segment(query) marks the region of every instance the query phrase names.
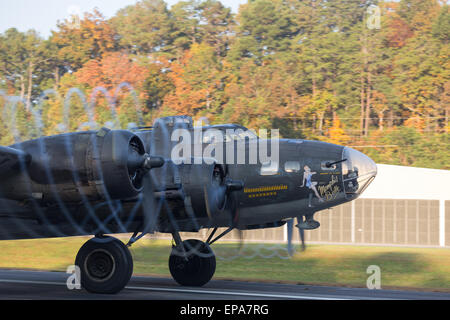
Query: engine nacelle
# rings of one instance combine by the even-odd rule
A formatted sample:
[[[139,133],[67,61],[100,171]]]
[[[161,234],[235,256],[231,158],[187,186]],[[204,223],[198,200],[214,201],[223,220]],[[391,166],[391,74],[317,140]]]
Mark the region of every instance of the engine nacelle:
[[[189,216],[191,210],[198,218],[200,214],[205,213],[209,218],[213,218],[224,211],[227,199],[227,195],[225,171],[223,166],[214,162],[211,164],[183,164],[179,166],[179,170],[184,198],[185,209]]]
[[[225,210],[228,193],[226,176],[224,166],[215,162],[214,160],[197,164],[193,158],[189,163],[176,164],[171,161],[166,161],[164,167],[152,171],[154,178],[154,187],[158,198],[162,197],[178,201],[170,203],[171,214],[181,219],[204,218],[213,218],[221,213]]]
[[[66,202],[74,202],[125,199],[136,197],[142,190],[143,185],[142,180],[143,174],[147,172],[142,167],[146,155],[144,145],[141,139],[132,132],[124,130],[110,130],[104,128],[98,131],[92,131],[46,137],[18,144],[11,147],[22,151],[30,155],[32,160],[28,165],[28,169],[19,176],[11,177],[15,182],[15,190],[1,190],[1,192],[9,198],[15,199],[33,198],[43,203]]]
[[[101,144],[100,165],[94,159],[93,163],[94,181],[101,181],[106,189],[106,193],[102,188],[98,191],[103,194],[104,199],[109,196],[113,199],[123,199],[135,197],[142,191],[143,184],[142,181],[141,162],[145,153],[145,148],[140,138],[129,131],[121,130],[107,131]]]

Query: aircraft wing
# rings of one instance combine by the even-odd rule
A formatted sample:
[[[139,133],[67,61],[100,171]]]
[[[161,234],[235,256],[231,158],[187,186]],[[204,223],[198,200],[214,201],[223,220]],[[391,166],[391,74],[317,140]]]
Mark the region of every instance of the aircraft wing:
[[[0,146],[0,178],[8,177],[21,169],[21,163],[24,167],[29,164],[31,160],[31,155],[28,154],[20,150],[8,147]]]

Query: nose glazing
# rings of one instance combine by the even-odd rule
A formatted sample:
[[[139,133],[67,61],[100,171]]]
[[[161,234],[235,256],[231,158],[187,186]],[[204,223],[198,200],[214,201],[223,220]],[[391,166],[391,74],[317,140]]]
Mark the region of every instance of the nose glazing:
[[[343,171],[342,173],[343,175],[344,187],[346,194],[350,196],[355,195],[360,195],[368,186],[372,182],[375,177],[377,173],[377,167],[375,163],[372,159],[360,152],[350,148],[346,147],[343,153],[343,159],[347,159],[343,163],[342,167]]]

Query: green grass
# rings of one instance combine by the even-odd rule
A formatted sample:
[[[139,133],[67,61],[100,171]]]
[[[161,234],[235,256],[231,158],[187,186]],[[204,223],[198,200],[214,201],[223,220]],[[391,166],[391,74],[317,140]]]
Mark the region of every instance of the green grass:
[[[378,265],[381,269],[381,283],[383,288],[401,287],[445,291],[450,291],[450,250],[435,248],[411,248],[327,245],[309,245],[305,252],[297,252],[292,259],[283,259],[279,257],[265,258],[259,255],[268,256],[274,252],[274,245],[280,257],[286,257],[283,245],[245,244],[239,257],[239,244],[221,243],[212,245],[218,256],[215,278],[220,279],[252,280],[312,284],[341,285],[365,287],[367,278],[366,270],[369,265]],[[0,268],[64,271],[73,263],[78,250],[87,238],[77,237],[76,238],[9,241],[0,241]],[[170,248],[170,242],[161,240],[157,241],[144,239],[135,244],[131,249],[134,261],[134,275],[170,276],[167,264]],[[248,258],[256,253],[260,253],[256,257]]]

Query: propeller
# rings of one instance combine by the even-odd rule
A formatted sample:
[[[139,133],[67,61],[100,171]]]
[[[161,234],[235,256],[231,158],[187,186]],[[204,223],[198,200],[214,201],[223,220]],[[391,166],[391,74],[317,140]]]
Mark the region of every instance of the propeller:
[[[292,256],[295,252],[292,241],[293,236],[294,220],[296,218],[293,218],[287,221],[287,232],[288,242],[287,246],[289,255]],[[304,229],[298,228],[299,230],[299,234],[301,242],[301,247],[303,252],[306,249],[304,231]],[[298,223],[302,222],[303,218],[303,216],[297,217],[297,219]]]
[[[238,195],[235,191],[241,191],[244,187],[244,183],[241,181],[228,179],[226,182],[229,201],[228,202],[228,208],[231,214],[231,221],[230,226],[235,227],[237,231],[239,240],[239,245],[238,252],[242,251],[244,240],[244,232],[239,228],[240,224],[239,208],[238,203]]]
[[[128,149],[128,153],[127,166],[130,178],[133,182],[134,186],[139,189],[143,187],[143,180],[149,171],[153,168],[158,168],[164,165],[165,161],[162,157],[151,156],[148,154],[143,152],[142,147],[138,143],[130,142]]]
[[[216,165],[213,171],[211,184],[207,188],[206,192],[208,209],[211,215],[214,216],[217,211],[222,211],[226,209],[230,202],[234,202],[234,197],[232,197],[232,193],[236,191],[242,190],[244,185],[242,181],[233,180],[227,176],[223,167],[224,166]]]
[[[151,172],[147,172],[143,178],[142,205],[144,216],[144,225],[141,236],[145,235],[155,229],[156,224],[158,216],[158,212],[157,207],[156,200],[154,196],[154,191],[152,177]]]
[[[216,209],[223,209],[225,205],[227,198],[227,188],[226,184],[225,173],[222,166],[216,165],[213,170],[211,185],[208,191],[208,204],[210,211]]]
[[[142,189],[141,195],[142,199],[142,203],[141,203],[144,216],[143,228],[140,235],[137,237],[137,232],[133,235],[128,244],[130,246],[148,233],[155,230],[159,212],[154,194],[154,185],[151,172],[151,169],[162,167],[165,162],[164,158],[156,156],[150,156],[149,154],[139,155],[135,152],[131,152],[128,161],[128,169],[130,173],[130,178],[133,174],[132,178]]]
[[[224,211],[229,213],[229,225],[230,229],[235,228],[238,232],[240,247],[239,245],[239,250],[241,250],[243,241],[243,233],[239,228],[238,196],[236,192],[241,190],[245,187],[243,181],[231,179],[228,175],[223,166],[218,165],[214,167],[212,182],[206,193],[208,209],[210,214],[217,211],[222,212]]]

